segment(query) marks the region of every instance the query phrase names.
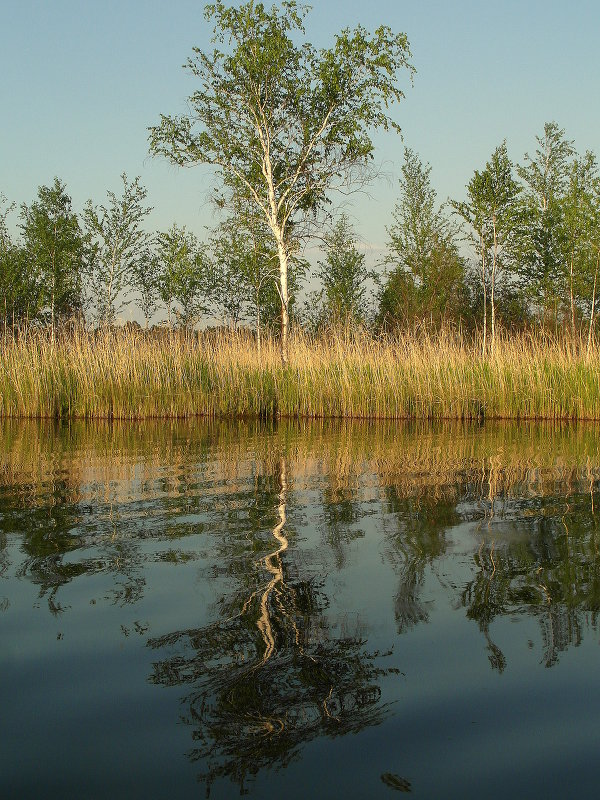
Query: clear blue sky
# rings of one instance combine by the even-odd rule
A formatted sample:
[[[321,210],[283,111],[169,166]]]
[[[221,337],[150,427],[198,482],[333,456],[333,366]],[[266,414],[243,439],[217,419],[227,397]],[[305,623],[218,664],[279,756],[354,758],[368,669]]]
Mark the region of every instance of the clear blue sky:
[[[55,174],[65,181],[78,211],[88,198],[104,203],[107,189],[119,190],[119,174],[140,175],[154,210],[149,222],[153,229],[165,229],[175,220],[203,236],[204,226],[214,221],[206,198],[211,184],[211,174],[204,166],[182,171],[148,155],[147,126],[157,123],[160,113],[180,114],[195,84],[181,66],[194,46],[209,48],[210,31],[203,17],[204,3],[191,0],[0,0],[2,23],[0,38],[0,192],[19,204],[34,199],[38,185],[51,183]],[[316,0],[307,21],[308,39],[325,46],[340,28],[360,23],[372,29],[382,22],[408,35],[417,71],[413,88],[406,84],[406,100],[393,111],[408,145],[432,166],[432,180],[440,198],[461,197],[474,169],[481,168],[495,147],[505,138],[514,161],[535,148],[535,135],[542,133],[544,121],[556,120],[581,151],[592,149],[600,156],[600,2],[593,0],[429,0]],[[394,180],[373,185],[370,198],[356,195],[350,209],[362,240],[377,249],[385,244],[385,229],[395,202],[403,144],[395,134],[377,135],[378,156]]]

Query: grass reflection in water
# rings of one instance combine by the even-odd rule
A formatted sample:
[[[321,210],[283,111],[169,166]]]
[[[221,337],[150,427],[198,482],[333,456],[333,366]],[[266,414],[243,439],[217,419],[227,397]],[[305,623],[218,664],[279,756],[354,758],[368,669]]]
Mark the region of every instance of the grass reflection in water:
[[[402,659],[388,647],[374,647],[376,619],[353,613],[341,618],[330,578],[351,567],[355,545],[366,538],[394,573],[396,589],[390,601],[398,634],[429,622],[432,606],[425,587],[435,573],[451,605],[479,627],[492,669],[504,672],[508,657],[494,638],[493,621],[522,615],[537,620],[542,644],[541,663],[551,668],[571,645],[580,645],[589,630],[597,632],[600,589],[597,519],[600,439],[595,427],[534,425],[422,426],[413,424],[287,423],[264,428],[256,423],[70,424],[7,422],[0,429],[0,571],[34,583],[54,616],[69,612],[60,595],[71,584],[99,574],[110,576],[112,589],[103,600],[124,606],[138,605],[152,590],[150,565],[160,562],[178,567],[198,560],[199,579],[211,587],[211,605],[198,625],[156,632],[151,623],[141,629],[152,659],[151,683],[181,688],[182,717],[192,730],[191,756],[209,788],[217,778],[228,776],[242,787],[263,769],[288,765],[312,739],[356,733],[378,724],[394,711],[382,686],[402,669]],[[443,574],[441,567],[465,529],[470,548],[466,578]],[[382,787],[411,786],[390,770],[378,773]],[[8,537],[19,537],[21,559],[12,565]]]

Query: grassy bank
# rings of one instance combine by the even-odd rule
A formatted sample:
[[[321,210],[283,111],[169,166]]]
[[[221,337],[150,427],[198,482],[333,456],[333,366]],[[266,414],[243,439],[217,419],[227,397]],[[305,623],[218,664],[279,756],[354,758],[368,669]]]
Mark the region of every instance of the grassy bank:
[[[316,340],[297,335],[291,342],[289,365],[282,367],[276,340],[266,340],[259,356],[254,341],[243,335],[226,334],[198,339],[174,335],[146,336],[134,331],[110,331],[95,334],[82,331],[52,339],[46,332],[30,332],[17,340],[5,336],[0,342],[0,417],[115,418],[119,419],[191,417],[282,416],[378,418],[434,418],[477,419],[483,418],[600,419],[600,349],[595,345],[589,355],[579,342],[524,335],[499,340],[494,356],[481,357],[478,345],[464,342],[453,334],[406,336],[381,341],[365,336],[334,335]]]

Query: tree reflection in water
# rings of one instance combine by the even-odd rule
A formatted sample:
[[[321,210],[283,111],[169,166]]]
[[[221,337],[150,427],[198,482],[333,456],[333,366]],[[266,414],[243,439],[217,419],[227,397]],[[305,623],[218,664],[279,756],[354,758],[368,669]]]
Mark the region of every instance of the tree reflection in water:
[[[488,644],[490,663],[501,672],[506,664],[505,656],[490,638],[490,626],[496,618],[513,614],[527,614],[538,619],[544,645],[543,662],[548,668],[558,661],[560,653],[581,643],[584,629],[598,630],[598,613],[600,609],[600,554],[598,548],[598,530],[592,497],[573,484],[570,495],[538,498],[534,514],[520,515],[501,528],[497,537],[482,541],[473,559],[478,571],[462,592],[461,599],[469,617],[477,622]],[[519,536],[510,536],[511,531],[518,531]]]
[[[262,582],[257,588],[245,587],[235,600],[223,598],[219,605],[229,615],[209,627],[170,634],[149,641],[150,647],[178,652],[156,663],[152,681],[168,686],[190,683],[194,688],[185,699],[185,721],[194,728],[195,747],[190,757],[203,763],[202,778],[209,789],[215,778],[227,776],[239,784],[242,792],[249,778],[265,767],[285,766],[307,742],[321,735],[343,735],[380,722],[385,710],[380,701],[381,691],[376,680],[389,671],[378,665],[380,653],[367,653],[360,630],[353,636],[332,639],[324,612],[329,604],[322,590],[323,582],[301,579],[298,558],[289,547],[286,513],[288,491],[286,457],[282,454],[276,462],[271,499],[276,509],[276,522],[271,531],[270,551],[258,561],[262,567]],[[260,528],[252,531],[252,549],[260,549]],[[264,507],[265,496],[256,499]]]
[[[367,541],[395,571],[396,587],[390,601],[399,635],[428,622],[434,611],[426,587],[434,574],[451,606],[478,626],[492,668],[501,672],[507,665],[495,621],[522,615],[537,620],[541,631],[541,664],[551,668],[568,648],[580,644],[591,629],[597,635],[600,606],[600,561],[595,497],[600,481],[600,438],[594,428],[521,425],[482,427],[327,424],[260,426],[193,422],[164,425],[28,425],[7,422],[0,431],[0,576],[11,574],[35,585],[53,615],[69,613],[62,588],[103,572],[107,602],[135,607],[152,588],[150,565],[160,560],[183,564],[198,557],[199,539],[207,553],[199,572],[219,596],[210,623],[180,631],[175,615],[164,636],[146,634],[154,663],[151,682],[184,687],[183,716],[194,734],[193,752],[209,788],[215,778],[228,776],[242,787],[262,768],[288,764],[311,739],[355,732],[381,721],[389,710],[382,698],[383,679],[393,661],[369,649],[369,620],[358,620],[341,634],[333,626],[325,569],[344,575],[355,547]],[[301,491],[309,491],[321,538],[310,555],[297,535]],[[457,540],[466,566],[459,574],[450,563]],[[0,598],[0,611],[10,607],[9,595]],[[195,547],[183,549],[192,534]],[[441,563],[452,578],[442,577]]]
[[[447,545],[446,532],[462,520],[456,509],[456,498],[443,492],[438,494],[405,498],[396,486],[388,486],[385,491],[389,512],[397,522],[397,529],[389,534],[386,554],[389,561],[394,565],[398,578],[398,587],[394,602],[395,616],[399,634],[420,623],[429,621],[429,613],[420,598],[425,578],[425,570],[445,554]]]

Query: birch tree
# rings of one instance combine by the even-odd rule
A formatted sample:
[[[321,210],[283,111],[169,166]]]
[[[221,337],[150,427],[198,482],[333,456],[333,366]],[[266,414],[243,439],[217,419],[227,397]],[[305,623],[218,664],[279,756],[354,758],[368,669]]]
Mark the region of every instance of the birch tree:
[[[160,124],[150,129],[150,150],[179,165],[212,164],[221,179],[218,191],[221,204],[241,200],[252,204],[263,217],[277,249],[279,272],[277,280],[281,304],[281,358],[286,364],[290,298],[289,283],[290,259],[319,219],[333,188],[350,188],[369,177],[374,148],[370,132],[375,129],[400,129],[389,113],[389,106],[404,96],[398,81],[401,69],[413,74],[407,37],[381,25],[371,34],[361,27],[341,31],[330,48],[318,49],[302,40],[307,9],[290,0],[269,8],[252,0],[234,8],[217,1],[206,6],[206,19],[213,22],[215,49],[207,54],[196,48],[186,66],[200,84],[189,100],[190,114],[180,117],[162,116]]]
[[[592,244],[597,223],[595,211],[595,188],[598,184],[598,168],[595,155],[588,151],[583,157],[574,159],[570,168],[569,181],[562,203],[562,240],[564,244],[563,269],[563,279],[568,288],[571,330],[572,336],[576,334],[576,317],[578,308],[589,299],[590,278],[593,271],[594,255]]]
[[[150,246],[142,252],[142,254],[135,264],[133,270],[133,287],[137,295],[136,300],[137,307],[142,313],[144,317],[146,330],[148,327],[151,319],[159,308],[160,298],[157,271],[157,260]]]
[[[519,228],[519,210],[517,202],[520,189],[512,174],[512,165],[508,157],[505,141],[493,153],[484,170],[475,172],[467,187],[468,201],[453,204],[456,210],[468,224],[472,230],[479,261],[484,303],[483,320],[483,340],[482,349],[485,354],[487,334],[487,299],[489,294],[491,317],[491,352],[494,353],[496,329],[496,289],[500,270],[510,265]]]
[[[20,324],[24,319],[34,318],[39,310],[41,301],[41,288],[26,259],[23,247],[12,240],[6,220],[15,207],[15,203],[9,203],[1,193],[0,196],[0,314],[4,321],[3,327],[5,333],[10,325]]]
[[[592,255],[593,271],[592,288],[590,301],[587,352],[588,358],[591,350],[592,340],[595,321],[595,316],[598,292],[598,282],[600,267],[600,180],[595,180],[593,190],[591,197],[591,212],[588,218],[590,222],[590,230],[589,245]]]
[[[235,326],[242,318],[253,319],[258,352],[261,350],[262,332],[264,325],[274,326],[277,322],[277,311],[280,303],[277,291],[278,256],[274,241],[262,220],[247,210],[238,209],[234,215],[223,221],[210,240],[214,269],[214,301],[224,320]],[[291,273],[290,297],[292,297],[297,279],[302,272],[302,265],[298,265]]]
[[[121,176],[123,191],[120,197],[111,191],[107,193],[109,204],[96,207],[89,200],[83,212],[84,225],[92,245],[87,287],[95,308],[95,317],[99,323],[107,325],[113,324],[116,317],[130,302],[130,294],[136,283],[136,274],[143,259],[147,258],[149,235],[142,227],[142,223],[152,209],[144,205],[147,193],[137,177],[131,182],[124,172]]]
[[[530,293],[544,314],[553,309],[555,325],[558,320],[558,308],[565,290],[564,273],[564,196],[568,189],[572,160],[575,154],[573,142],[565,138],[565,132],[555,121],[544,124],[544,135],[536,137],[537,147],[533,155],[525,154],[523,165],[516,169],[525,186],[523,201],[525,220],[522,230],[519,259],[519,271]]]
[[[158,291],[167,311],[169,327],[175,322],[186,331],[190,331],[198,321],[201,316],[209,311],[212,286],[211,268],[208,257],[195,235],[184,228],[174,224],[168,231],[159,233],[157,238],[155,259]]]

